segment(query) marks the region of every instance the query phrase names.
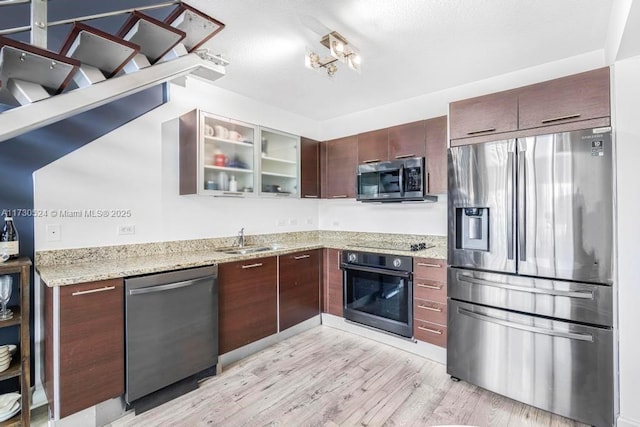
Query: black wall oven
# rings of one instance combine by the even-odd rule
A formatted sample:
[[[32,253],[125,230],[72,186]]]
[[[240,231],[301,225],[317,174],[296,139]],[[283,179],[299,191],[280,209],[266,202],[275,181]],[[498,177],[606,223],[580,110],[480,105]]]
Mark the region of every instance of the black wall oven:
[[[344,303],[344,315],[345,319],[406,337],[413,337],[413,287],[412,258],[407,256],[400,256],[380,254],[366,252],[344,251],[342,260]]]

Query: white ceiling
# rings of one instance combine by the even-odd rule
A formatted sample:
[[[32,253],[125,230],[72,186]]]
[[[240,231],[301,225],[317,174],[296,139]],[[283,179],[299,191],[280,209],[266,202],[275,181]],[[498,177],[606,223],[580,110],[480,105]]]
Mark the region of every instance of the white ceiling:
[[[226,76],[216,82],[217,86],[316,120],[324,120],[580,54],[604,49],[612,0],[267,0],[186,0],[189,4],[225,23],[227,27],[205,45],[213,53],[219,53],[230,60]],[[304,67],[305,46],[328,52],[318,41],[330,31],[337,31],[360,49],[363,60],[362,74],[355,73],[342,64],[333,80]]]

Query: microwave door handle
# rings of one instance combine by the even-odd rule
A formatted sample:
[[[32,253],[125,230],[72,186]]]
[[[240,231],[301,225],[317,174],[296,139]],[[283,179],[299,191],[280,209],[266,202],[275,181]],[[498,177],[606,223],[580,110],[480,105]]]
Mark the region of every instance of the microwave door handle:
[[[404,197],[404,187],[403,183],[404,179],[404,165],[402,166],[400,166],[399,173],[399,189],[402,197],[403,195]]]

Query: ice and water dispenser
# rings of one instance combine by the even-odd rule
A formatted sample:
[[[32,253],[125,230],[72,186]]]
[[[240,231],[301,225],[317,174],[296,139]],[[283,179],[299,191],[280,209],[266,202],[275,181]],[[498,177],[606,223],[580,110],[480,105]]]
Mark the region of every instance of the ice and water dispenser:
[[[456,249],[463,249],[489,251],[489,208],[483,207],[462,207],[456,209]]]

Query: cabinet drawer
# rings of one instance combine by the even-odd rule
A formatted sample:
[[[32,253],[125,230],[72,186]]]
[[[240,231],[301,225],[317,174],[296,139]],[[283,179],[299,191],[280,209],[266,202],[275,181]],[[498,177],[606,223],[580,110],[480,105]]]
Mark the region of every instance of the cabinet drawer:
[[[447,321],[447,304],[428,300],[414,299],[414,318],[417,320],[421,320],[446,325]]]
[[[590,71],[529,86],[522,89],[519,95],[519,129],[525,129],[566,123],[610,116],[610,92],[609,67]]]
[[[518,93],[514,90],[510,90],[451,103],[449,112],[450,134],[450,139],[466,138],[483,135],[493,134],[516,130],[518,125]]]
[[[445,304],[447,299],[447,290],[446,283],[418,277],[414,278],[414,298],[428,300],[438,302]]]
[[[418,320],[414,320],[414,336],[417,340],[427,342],[442,347],[446,348],[447,340],[447,327],[439,324]]]
[[[446,265],[446,260],[441,259],[423,258],[414,258],[414,266],[413,264],[414,276],[417,277],[444,282],[446,283],[447,278]]]

